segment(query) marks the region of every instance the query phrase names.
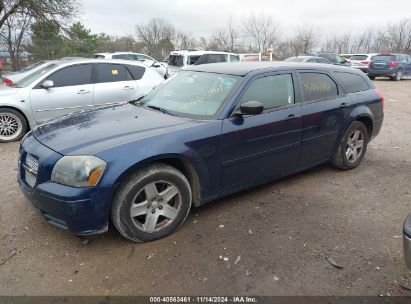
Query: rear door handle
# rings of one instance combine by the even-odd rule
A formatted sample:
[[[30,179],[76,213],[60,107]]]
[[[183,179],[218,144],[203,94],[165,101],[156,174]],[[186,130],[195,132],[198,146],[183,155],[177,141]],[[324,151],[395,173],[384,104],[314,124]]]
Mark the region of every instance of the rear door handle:
[[[349,104],[348,104],[344,102],[345,103],[341,103],[340,108],[345,108],[349,106]]]
[[[132,90],[136,88],[133,86],[124,86],[122,90]]]
[[[87,94],[92,92],[90,90],[86,90],[82,89],[83,90],[80,90],[76,93],[79,94]]]

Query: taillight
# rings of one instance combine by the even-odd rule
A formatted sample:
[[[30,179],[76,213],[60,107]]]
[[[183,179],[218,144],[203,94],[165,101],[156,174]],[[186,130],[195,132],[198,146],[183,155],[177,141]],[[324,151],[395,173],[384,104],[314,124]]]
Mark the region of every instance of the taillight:
[[[380,98],[381,107],[383,110],[384,106],[384,98],[380,90],[379,89],[375,89],[375,90],[377,94]]]
[[[392,61],[390,65],[391,68],[396,68],[398,64],[398,62],[396,61]]]
[[[361,61],[362,64],[365,64],[367,65],[371,62],[368,60],[364,60],[366,61]]]
[[[3,78],[3,83],[5,83],[7,85],[12,85],[13,84],[12,80],[5,78]]]

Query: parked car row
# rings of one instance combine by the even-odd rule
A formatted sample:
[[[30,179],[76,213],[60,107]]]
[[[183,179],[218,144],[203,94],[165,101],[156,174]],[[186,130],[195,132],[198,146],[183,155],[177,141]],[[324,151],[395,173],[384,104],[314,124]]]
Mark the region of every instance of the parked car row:
[[[160,74],[141,63],[135,61],[91,59],[74,59],[72,60],[63,60],[46,63],[41,68],[17,81],[12,86],[0,85],[0,142],[6,142],[18,140],[29,130],[53,118],[78,111],[135,100],[147,94],[156,86],[165,80]]]

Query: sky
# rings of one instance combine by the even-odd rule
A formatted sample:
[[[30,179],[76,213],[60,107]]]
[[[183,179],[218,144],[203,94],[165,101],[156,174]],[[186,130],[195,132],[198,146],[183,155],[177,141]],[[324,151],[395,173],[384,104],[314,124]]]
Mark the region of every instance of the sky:
[[[369,26],[379,27],[389,22],[393,23],[403,18],[411,18],[411,0],[344,0],[340,1],[330,0],[208,0],[197,1],[192,0],[84,0],[82,6],[82,13],[79,19],[94,33],[104,32],[108,34],[118,36],[135,34],[135,25],[146,22],[155,17],[165,18],[179,30],[189,33],[197,37],[210,35],[214,29],[224,27],[230,15],[238,26],[252,13],[257,15],[263,12],[267,15],[271,15],[273,19],[279,24],[284,35],[292,35],[296,28],[302,25],[310,25],[323,34],[330,35],[349,31],[353,32],[364,29]]]

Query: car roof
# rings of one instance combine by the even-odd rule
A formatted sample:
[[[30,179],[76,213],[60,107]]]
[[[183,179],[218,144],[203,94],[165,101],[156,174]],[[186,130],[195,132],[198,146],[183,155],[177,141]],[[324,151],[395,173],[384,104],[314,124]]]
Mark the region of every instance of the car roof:
[[[223,63],[213,63],[194,66],[190,66],[184,69],[186,71],[192,71],[216,73],[240,76],[244,76],[250,73],[258,71],[263,72],[278,71],[301,70],[333,71],[338,71],[349,72],[359,74],[357,70],[349,67],[339,66],[330,64],[310,63],[308,66],[306,63],[292,62],[271,62],[264,61],[260,62],[245,62]]]
[[[78,59],[64,60],[59,60],[52,63],[54,63],[59,66],[63,66],[67,65],[67,66],[75,64],[90,63],[115,63],[120,64],[118,63],[129,65],[136,65],[141,66],[147,68],[147,66],[142,63],[138,61],[129,60],[117,59],[112,59],[94,58],[88,59],[76,58]]]
[[[178,50],[170,52],[170,55],[189,55],[200,56],[204,54],[229,54],[236,55],[238,54],[228,52],[220,51],[213,51],[195,50]]]

